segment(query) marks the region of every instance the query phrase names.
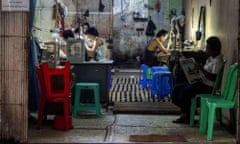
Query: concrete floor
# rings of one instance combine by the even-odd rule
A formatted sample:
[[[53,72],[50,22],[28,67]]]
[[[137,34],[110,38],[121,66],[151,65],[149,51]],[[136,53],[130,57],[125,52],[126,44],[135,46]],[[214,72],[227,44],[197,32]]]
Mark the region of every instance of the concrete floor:
[[[73,124],[74,128],[65,132],[53,128],[53,122],[50,117],[48,121],[43,124],[43,128],[39,130],[36,129],[36,123],[29,124],[29,143],[129,143],[128,139],[130,135],[139,134],[151,134],[174,135],[181,135],[186,138],[187,142],[194,143],[208,143],[206,139],[206,135],[200,134],[197,125],[193,128],[186,124],[176,124],[171,122],[179,116],[173,115],[141,115],[135,114],[131,115],[127,114],[112,114],[111,111],[104,113],[105,109],[102,109],[103,114],[101,117],[97,117],[92,113],[88,114],[84,113],[80,113],[78,117],[73,119]],[[235,135],[231,134],[222,127],[216,123],[214,128],[213,141],[209,142],[210,143],[236,143]]]
[[[176,124],[171,122],[179,117],[176,115],[155,115],[123,114],[113,114],[110,107],[110,111],[106,112],[106,109],[102,109],[102,117],[96,117],[94,113],[79,113],[78,117],[73,119],[73,124],[74,128],[65,132],[53,128],[53,117],[48,121],[43,124],[43,128],[40,130],[36,130],[36,124],[33,120],[29,122],[28,141],[30,143],[130,143],[128,140],[130,135],[139,134],[151,134],[174,135],[180,135],[184,136],[188,143],[236,143],[235,135],[230,134],[229,132],[217,123],[215,124],[213,137],[213,141],[208,142],[206,139],[206,135],[200,134],[198,126],[192,127],[186,124]],[[123,71],[124,75],[133,76],[130,73]],[[132,71],[134,74],[136,76],[135,71]],[[115,74],[115,76],[119,76],[119,74]],[[32,115],[36,118],[36,114]]]

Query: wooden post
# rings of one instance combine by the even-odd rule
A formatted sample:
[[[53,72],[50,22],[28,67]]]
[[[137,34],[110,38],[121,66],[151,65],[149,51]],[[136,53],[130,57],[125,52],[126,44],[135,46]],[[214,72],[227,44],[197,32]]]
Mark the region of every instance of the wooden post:
[[[19,12],[7,11],[2,11],[1,6],[3,0],[0,0],[0,133],[0,139],[3,140],[13,139],[22,143],[27,143],[28,116],[27,111],[28,113],[28,60],[29,38],[29,12],[17,11]]]

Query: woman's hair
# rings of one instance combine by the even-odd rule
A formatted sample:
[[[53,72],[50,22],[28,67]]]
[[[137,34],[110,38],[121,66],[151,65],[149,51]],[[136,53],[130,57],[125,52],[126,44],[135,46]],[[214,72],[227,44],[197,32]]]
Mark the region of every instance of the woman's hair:
[[[159,37],[167,35],[168,32],[166,30],[163,29],[159,30],[159,31],[156,35],[156,37]]]
[[[74,38],[74,34],[72,30],[67,30],[63,31],[62,35],[64,39],[68,39],[70,36],[70,38]]]
[[[87,26],[87,30],[90,26],[88,22],[86,22],[81,25],[82,27]],[[80,33],[79,27],[77,27],[74,31],[74,33]]]
[[[87,26],[89,29],[90,26],[88,22],[86,22],[81,25],[83,26]]]
[[[221,53],[221,43],[218,37],[214,36],[210,37],[209,37],[206,42],[207,42],[207,43],[209,46],[209,48],[218,53]]]
[[[95,36],[99,36],[99,34],[96,28],[95,27],[91,27],[87,29],[89,30],[86,31],[86,34],[89,34]]]

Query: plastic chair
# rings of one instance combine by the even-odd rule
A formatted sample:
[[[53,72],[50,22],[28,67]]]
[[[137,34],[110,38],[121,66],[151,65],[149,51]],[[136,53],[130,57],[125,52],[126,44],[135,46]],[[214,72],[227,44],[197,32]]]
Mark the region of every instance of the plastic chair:
[[[237,68],[237,64],[234,64],[230,66],[227,73],[224,86],[223,93],[218,95],[216,94],[199,94],[200,96],[198,97],[203,98],[223,98],[223,96],[227,94],[228,90],[227,92],[226,90],[231,81],[230,80],[233,73]],[[220,111],[217,111],[217,114],[216,112],[218,120],[221,122],[221,109],[217,109]]]
[[[237,79],[238,71],[237,66],[235,63],[232,73],[228,72],[225,85],[223,91],[222,95],[221,93],[221,98],[211,97],[205,98],[201,98],[200,117],[200,132],[205,134],[206,132],[207,134],[207,140],[212,140],[214,124],[215,113],[216,109],[221,109],[221,108],[233,110],[236,108],[237,102]]]
[[[41,89],[40,96],[40,101],[38,113],[37,128],[40,129],[42,125],[43,116],[44,108],[45,104],[50,102],[51,103],[59,103],[59,102],[63,103],[64,110],[63,115],[64,116],[56,116],[54,122],[57,129],[67,130],[71,128],[72,128],[72,123],[70,113],[70,63],[66,62],[64,67],[51,69],[48,67],[48,63],[44,63],[42,64],[40,69],[37,70],[37,74],[40,84]],[[61,120],[63,122],[59,128],[59,121],[57,120]]]
[[[194,125],[194,119],[196,108],[197,100],[201,98],[199,97],[211,97],[213,95],[217,95],[221,94],[219,93],[221,89],[222,78],[224,71],[225,63],[226,63],[225,61],[219,70],[218,70],[216,79],[214,85],[213,90],[211,94],[198,94],[194,97],[191,100],[190,115],[190,126],[193,127]],[[221,114],[221,112],[219,111],[217,112],[218,116],[217,115],[218,120],[220,120]]]

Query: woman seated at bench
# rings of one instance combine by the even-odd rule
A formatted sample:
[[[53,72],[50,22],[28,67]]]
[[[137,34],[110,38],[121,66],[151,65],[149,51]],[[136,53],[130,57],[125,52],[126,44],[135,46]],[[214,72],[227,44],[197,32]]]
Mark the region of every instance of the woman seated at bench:
[[[169,49],[172,43],[170,39],[168,42],[167,47],[164,46],[164,42],[166,41],[167,37],[167,31],[162,29],[157,33],[156,38],[152,39],[147,46],[144,53],[143,59],[143,63],[149,66],[157,66],[167,64],[166,57],[169,53]],[[161,58],[158,58],[159,57]]]

